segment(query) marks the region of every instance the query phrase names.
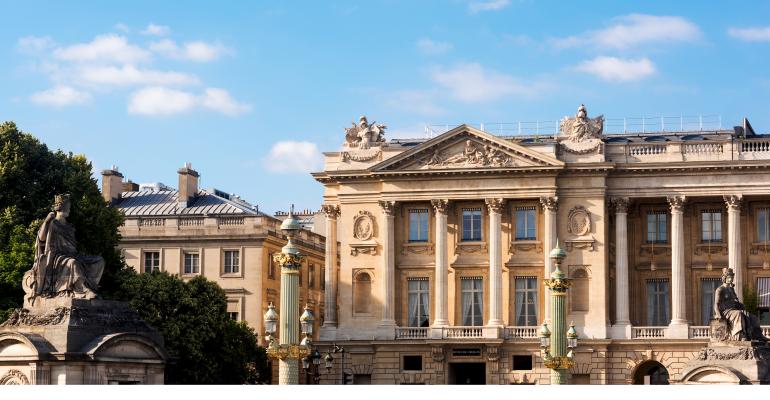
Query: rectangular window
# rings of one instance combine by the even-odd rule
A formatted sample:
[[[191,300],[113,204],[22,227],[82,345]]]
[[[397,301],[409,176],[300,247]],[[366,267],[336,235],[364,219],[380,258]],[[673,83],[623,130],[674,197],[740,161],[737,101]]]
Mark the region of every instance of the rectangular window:
[[[667,213],[663,211],[656,211],[654,212],[648,212],[647,217],[647,243],[667,243]]]
[[[409,211],[409,242],[427,242],[429,234],[429,213],[428,209],[413,209]]]
[[[403,371],[422,371],[422,356],[418,355],[404,355],[403,358]]]
[[[481,208],[464,208],[462,211],[462,241],[482,241],[481,230]]]
[[[240,266],[239,261],[240,257],[238,256],[240,255],[238,250],[225,250],[224,253],[224,274],[232,274],[239,273]]]
[[[668,279],[654,279],[646,281],[647,291],[647,326],[664,326],[670,324],[670,288]]]
[[[537,277],[515,277],[515,315],[516,325],[521,326],[537,326]]]
[[[770,325],[770,278],[766,277],[758,277],[756,286],[757,290],[757,308],[759,315],[760,325]]]
[[[533,357],[530,355],[512,355],[512,370],[533,370]]]
[[[473,278],[461,278],[461,286],[462,296],[461,303],[462,320],[464,326],[481,326],[483,323],[483,280],[479,277],[475,277]]]
[[[313,264],[309,264],[308,267],[308,288],[314,288],[315,286],[315,265]]]
[[[721,284],[721,278],[701,278],[701,325],[708,326],[712,317],[715,291]]]
[[[268,279],[275,279],[276,274],[275,273],[275,269],[276,262],[274,261],[274,257],[275,253],[270,252],[272,253],[268,253],[268,263],[267,261],[268,269]]]
[[[160,270],[160,252],[156,251],[145,251],[144,254],[144,273],[159,272]]]
[[[516,225],[515,240],[536,240],[536,232],[535,213],[536,209],[533,205],[532,207],[516,207],[515,212],[515,219]]]
[[[721,211],[717,210],[705,210],[701,212],[701,242],[722,242],[722,224]]]
[[[429,282],[428,278],[411,278],[407,280],[408,284],[408,327],[429,327]]]
[[[184,252],[184,274],[200,274],[200,257],[199,253],[195,252]]]
[[[325,290],[325,267],[321,267],[320,270],[320,288],[321,290]]]
[[[757,237],[759,242],[765,242],[769,241],[769,225],[768,221],[770,214],[770,209],[766,208],[757,209]]]
[[[232,312],[228,311],[227,314],[228,318],[235,321],[239,321],[239,313],[237,312]]]

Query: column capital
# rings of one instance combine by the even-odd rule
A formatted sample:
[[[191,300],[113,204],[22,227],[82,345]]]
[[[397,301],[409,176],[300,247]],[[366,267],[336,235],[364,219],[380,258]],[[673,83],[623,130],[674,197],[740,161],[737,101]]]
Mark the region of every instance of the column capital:
[[[673,212],[682,212],[686,201],[686,196],[682,195],[680,196],[667,196],[667,200],[669,204],[672,213]]]
[[[435,200],[431,200],[431,204],[437,214],[446,214],[448,211],[449,205],[449,201],[446,199],[433,199]]]
[[[610,200],[610,206],[614,209],[615,213],[620,213],[627,214],[630,205],[630,201],[628,197],[611,197]]]
[[[539,199],[542,206],[549,211],[557,212],[558,208],[558,197],[556,196],[544,196]]]
[[[489,213],[502,214],[505,204],[505,199],[499,198],[486,198],[485,203],[487,206]]]
[[[336,219],[340,214],[340,209],[339,205],[333,204],[324,204],[321,206],[321,210],[326,216],[326,218],[331,219]]]
[[[726,204],[728,211],[733,210],[738,211],[741,209],[743,201],[743,196],[740,194],[736,195],[724,195],[723,198]]]
[[[382,209],[385,216],[395,216],[396,208],[396,201],[391,201],[381,200],[380,199],[379,204]]]

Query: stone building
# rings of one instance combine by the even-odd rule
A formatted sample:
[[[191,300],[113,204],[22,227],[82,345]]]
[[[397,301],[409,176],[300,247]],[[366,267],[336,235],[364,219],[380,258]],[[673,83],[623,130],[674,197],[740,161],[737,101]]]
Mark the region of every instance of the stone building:
[[[346,355],[321,382],[336,383],[344,372],[354,383],[395,384],[485,383],[490,384],[549,383],[549,370],[543,366],[537,335],[538,326],[549,319],[549,301],[542,279],[553,269],[548,254],[558,240],[567,253],[563,266],[573,284],[568,294],[568,321],[575,322],[580,339],[571,373],[573,383],[616,384],[668,382],[707,342],[714,292],[724,266],[735,269],[737,289],[758,296],[758,309],[764,324],[769,325],[770,269],[768,246],[770,227],[770,137],[755,134],[748,121],[732,129],[688,128],[679,120],[680,129],[632,134],[605,134],[603,117],[589,118],[583,106],[574,117],[562,120],[557,134],[500,136],[463,124],[430,139],[384,141],[382,125],[369,125],[364,117],[347,130],[342,150],[325,153],[324,171],[312,174],[323,185],[327,265],[335,265],[338,252],[340,269],[326,267],[326,304],[337,303],[338,308],[326,307],[320,347],[332,342],[345,347]]]
[[[177,191],[162,185],[149,185],[145,190],[130,181],[124,182],[122,174],[115,168],[103,171],[102,192],[106,200],[122,210],[125,216],[125,224],[120,228],[121,240],[119,246],[127,264],[139,272],[163,271],[180,276],[185,279],[200,275],[220,285],[227,294],[227,313],[234,319],[247,322],[261,336],[263,332],[263,314],[271,301],[279,308],[280,268],[273,260],[272,255],[280,252],[287,240],[280,230],[281,221],[258,211],[256,207],[238,197],[215,189],[199,190],[199,174],[188,164],[178,170],[179,185]],[[321,325],[324,308],[324,237],[302,229],[297,235],[295,243],[307,257],[300,280],[300,302],[302,309],[307,303],[316,315],[317,327]]]

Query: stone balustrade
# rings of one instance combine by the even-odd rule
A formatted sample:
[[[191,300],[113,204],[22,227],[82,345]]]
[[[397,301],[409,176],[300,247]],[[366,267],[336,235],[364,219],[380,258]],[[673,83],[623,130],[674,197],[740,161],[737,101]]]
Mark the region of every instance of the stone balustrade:
[[[689,326],[689,338],[694,339],[708,339],[710,336],[710,326]]]
[[[245,221],[244,217],[219,217],[218,216],[217,221],[218,226],[237,226],[244,225]]]
[[[396,327],[396,339],[424,339],[428,338],[429,334],[429,328],[425,327]]]
[[[456,326],[454,327],[444,327],[442,330],[442,338],[451,339],[482,338],[483,334],[482,327],[462,326]]]
[[[538,326],[509,326],[505,328],[504,335],[504,339],[529,339],[538,338]]]
[[[635,326],[631,328],[631,339],[664,339],[666,335],[667,327],[663,326]]]
[[[753,160],[763,160],[770,159],[770,139],[760,138],[758,139],[746,139],[734,142],[729,140],[712,141],[714,140],[678,141],[641,143],[637,141],[629,143],[606,143],[607,161],[634,163],[670,161],[685,161],[689,160],[706,161]]]

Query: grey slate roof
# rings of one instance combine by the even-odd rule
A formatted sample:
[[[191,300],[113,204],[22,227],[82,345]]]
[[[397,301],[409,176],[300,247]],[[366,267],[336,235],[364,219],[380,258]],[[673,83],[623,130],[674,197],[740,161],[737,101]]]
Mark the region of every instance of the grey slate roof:
[[[123,192],[120,199],[115,202],[115,206],[121,209],[127,217],[146,216],[179,216],[230,215],[234,216],[249,215],[264,215],[254,208],[250,208],[248,203],[242,201],[238,202],[232,201],[208,192],[204,190],[200,190],[195,198],[191,200],[186,208],[179,208],[177,202],[178,190],[166,191],[142,190],[131,192]]]

